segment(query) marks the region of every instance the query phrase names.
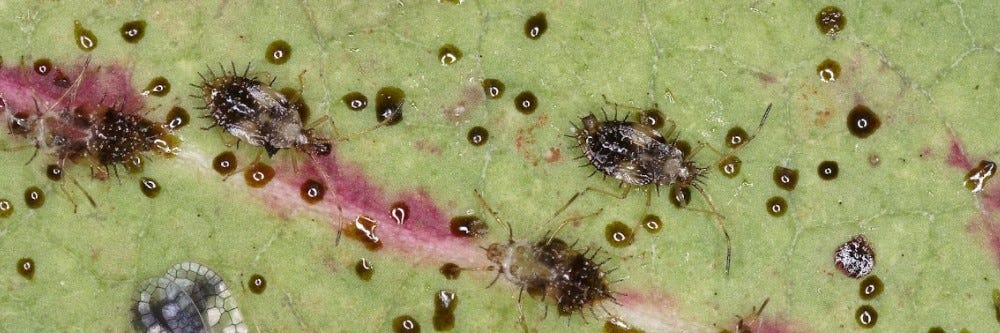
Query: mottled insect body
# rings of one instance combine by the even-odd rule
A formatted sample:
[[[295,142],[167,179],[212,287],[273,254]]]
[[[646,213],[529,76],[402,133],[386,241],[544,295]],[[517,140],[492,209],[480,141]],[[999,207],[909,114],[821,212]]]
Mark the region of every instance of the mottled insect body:
[[[694,162],[687,159],[684,152],[673,142],[669,142],[658,132],[652,128],[641,124],[628,121],[616,120],[600,121],[591,114],[581,119],[583,127],[578,129],[576,137],[585,157],[596,170],[621,181],[623,185],[635,186],[680,184],[683,188],[690,185],[706,170],[695,166]]]
[[[243,75],[237,75],[235,68],[230,72],[223,71],[223,75],[217,76],[210,69],[208,78],[202,76],[203,82],[198,86],[202,91],[202,97],[208,111],[207,117],[214,121],[213,126],[218,126],[235,137],[252,145],[263,147],[270,157],[282,149],[296,149],[311,155],[325,155],[330,153],[331,147],[327,139],[316,136],[312,130],[304,127],[300,112],[300,105],[272,87],[269,83],[263,83],[256,77],[248,77],[249,66]]]
[[[191,262],[184,262],[172,266],[165,275],[145,281],[140,288],[138,298],[132,310],[134,317],[133,323],[137,330],[152,333],[170,332],[179,333],[213,332],[242,333],[250,331],[244,322],[234,296],[222,277],[206,266]]]

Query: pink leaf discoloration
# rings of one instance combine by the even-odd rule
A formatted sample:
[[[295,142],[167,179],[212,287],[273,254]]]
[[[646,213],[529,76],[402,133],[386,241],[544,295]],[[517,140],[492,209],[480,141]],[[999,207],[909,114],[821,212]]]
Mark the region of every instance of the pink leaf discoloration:
[[[44,75],[38,74],[30,66],[0,67],[0,96],[4,112],[44,112],[55,109],[80,109],[89,112],[99,112],[111,105],[118,104],[123,111],[136,112],[143,109],[144,101],[132,84],[132,73],[121,64],[96,65],[87,60],[64,66],[56,65]],[[36,100],[39,106],[36,110]]]

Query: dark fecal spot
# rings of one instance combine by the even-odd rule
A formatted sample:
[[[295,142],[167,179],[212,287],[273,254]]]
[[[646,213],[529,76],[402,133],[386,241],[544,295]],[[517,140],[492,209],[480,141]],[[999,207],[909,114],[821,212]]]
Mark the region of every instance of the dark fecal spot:
[[[402,315],[393,319],[393,327],[394,333],[419,333],[421,332],[419,323],[411,316],[407,315]]]
[[[641,222],[643,226],[649,233],[654,234],[658,233],[663,227],[663,223],[661,219],[656,215],[649,214],[644,217]]]
[[[377,221],[374,220],[365,216],[358,216],[354,221],[353,225],[345,227],[344,233],[345,235],[362,243],[369,251],[376,251],[382,248],[383,244],[375,232],[378,225]]]
[[[292,54],[292,50],[290,45],[286,41],[282,40],[275,40],[268,45],[265,55],[265,59],[269,62],[273,64],[280,65],[286,63],[290,58]]]
[[[766,207],[768,212],[771,216],[778,217],[783,216],[787,210],[788,204],[786,200],[782,197],[778,196],[770,197],[766,202]]]
[[[289,87],[280,89],[279,93],[280,92],[293,106],[297,111],[300,121],[304,123],[307,122],[310,116],[311,110],[305,100],[297,89]]]
[[[677,149],[681,151],[684,156],[690,156],[692,148],[691,144],[688,141],[684,140],[677,140],[674,144]]]
[[[815,18],[816,24],[821,33],[829,35],[834,35],[845,28],[847,20],[840,8],[833,6],[828,6],[819,11]]]
[[[729,155],[724,158],[718,162],[717,166],[720,173],[729,178],[733,178],[740,173],[742,163],[740,159],[734,155]]]
[[[9,200],[5,199],[0,199],[0,218],[6,218],[10,217],[13,213],[14,210],[12,204]]]
[[[393,203],[390,207],[390,216],[395,220],[397,224],[402,224],[406,221],[409,216],[410,212],[410,208],[406,202],[398,201]]]
[[[518,111],[524,114],[531,114],[537,109],[538,101],[537,97],[533,93],[529,91],[523,91],[514,98],[515,106]]]
[[[850,132],[855,136],[859,138],[866,138],[871,135],[880,127],[881,123],[879,117],[870,109],[867,106],[859,104],[850,111],[847,118],[847,126]]]
[[[745,143],[748,138],[748,133],[742,128],[737,126],[732,128],[727,132],[725,145],[731,148],[736,148],[741,146]]]
[[[189,123],[190,117],[188,113],[184,108],[180,107],[173,107],[168,113],[165,120],[167,127],[171,130],[177,130],[183,127]]]
[[[665,120],[663,115],[661,111],[657,109],[648,109],[643,111],[638,114],[639,120],[638,118],[639,123],[651,128],[659,130],[663,127]]]
[[[370,281],[371,277],[372,277],[374,272],[374,268],[370,261],[369,262],[366,258],[362,258],[356,262],[354,269],[357,276],[363,281]]]
[[[882,280],[876,275],[872,274],[867,277],[861,281],[859,291],[859,295],[861,299],[865,300],[869,300],[873,299],[881,294],[884,288]]]
[[[535,15],[527,19],[524,26],[524,32],[526,36],[530,39],[535,40],[539,39],[546,31],[548,26],[546,16],[544,12],[540,12]]]
[[[36,209],[41,207],[45,201],[45,196],[41,189],[36,186],[31,186],[25,190],[24,195],[24,199],[28,207],[32,209]]]
[[[847,276],[853,278],[859,278],[864,277],[872,272],[875,264],[875,253],[872,247],[863,235],[858,235],[841,245],[835,250],[834,257],[835,264],[840,271]]]
[[[168,80],[161,76],[162,77],[157,77],[151,80],[142,95],[150,95],[157,96],[161,97],[166,95],[170,92],[171,86]]]
[[[52,61],[46,58],[42,58],[37,60],[33,63],[34,72],[38,74],[43,76],[48,74],[53,68]]]
[[[836,61],[829,59],[824,59],[816,68],[817,74],[822,82],[833,82],[837,80],[840,76],[841,70],[840,64]]]
[[[633,230],[622,222],[618,221],[614,221],[605,227],[605,236],[607,241],[612,247],[621,248],[631,245],[634,241],[634,235]]]
[[[449,65],[454,63],[461,59],[463,55],[462,51],[459,48],[452,44],[445,44],[439,48],[438,54],[439,60],[443,65]]]
[[[455,324],[455,316],[454,312],[457,306],[458,302],[457,296],[454,292],[446,290],[440,290],[435,295],[434,303],[435,305],[435,311],[432,319],[434,329],[437,331],[448,331],[454,328]]]
[[[776,185],[780,188],[785,190],[790,191],[794,190],[797,184],[798,178],[798,169],[790,169],[779,166],[776,166],[773,171],[773,179]]]
[[[221,175],[225,176],[235,171],[237,167],[237,161],[236,157],[234,153],[230,151],[226,151],[217,155],[213,160],[212,166],[215,171]]]
[[[10,120],[8,124],[9,128],[11,134],[22,136],[26,136],[34,131],[35,126],[34,125],[35,123],[32,116],[28,114],[21,112],[13,113]]]
[[[451,263],[445,263],[439,268],[439,272],[448,280],[454,280],[459,277],[462,270],[457,264]]]
[[[457,237],[478,237],[486,234],[489,228],[488,225],[476,216],[470,215],[462,216],[455,217],[450,220],[450,230],[452,234]]]
[[[127,22],[122,25],[120,29],[120,33],[122,37],[126,42],[131,43],[136,43],[140,41],[144,36],[145,30],[147,26],[146,21],[142,20],[134,21]]]
[[[505,84],[501,81],[497,79],[484,79],[482,83],[482,87],[485,94],[487,98],[492,99],[498,99],[502,97],[504,93],[505,89]]]
[[[878,314],[874,308],[869,305],[862,305],[856,310],[855,317],[856,321],[858,325],[864,328],[870,328],[874,327],[877,322]]]
[[[357,111],[362,110],[367,106],[368,102],[367,97],[363,94],[359,92],[352,92],[345,94],[342,98],[342,100],[345,105],[352,110]]]
[[[669,200],[675,207],[680,208],[686,207],[690,203],[691,197],[691,193],[689,187],[682,187],[675,184],[671,186],[669,194]]]
[[[970,170],[966,176],[964,184],[967,189],[974,193],[977,193],[983,190],[986,182],[991,179],[995,172],[996,166],[994,162],[986,160],[981,160],[978,165]]]
[[[60,70],[56,69],[55,73],[52,79],[52,84],[57,87],[64,88],[69,88],[72,84],[72,82],[67,75],[66,75]]]
[[[467,134],[467,139],[469,143],[475,146],[480,146],[486,143],[489,137],[489,133],[487,129],[477,126],[470,129]]]
[[[875,167],[877,167],[880,163],[880,159],[879,155],[875,153],[871,153],[868,158],[869,165],[874,168]]]
[[[403,109],[405,98],[405,93],[400,89],[396,87],[383,87],[377,92],[375,101],[377,121],[381,124],[388,125],[394,125],[401,121],[403,116]]]
[[[643,333],[646,331],[633,327],[627,323],[618,318],[613,317],[606,320],[603,329],[603,333]]]
[[[255,188],[259,188],[268,184],[271,179],[275,176],[275,172],[273,168],[268,165],[259,162],[253,164],[247,169],[244,172],[244,177],[248,186]]]
[[[838,176],[839,172],[839,167],[837,161],[823,161],[818,165],[817,172],[820,178],[826,180],[833,180]]]
[[[35,265],[34,261],[30,258],[22,258],[17,261],[17,267],[18,274],[25,278],[25,279],[32,280],[35,272]]]
[[[995,315],[998,322],[1000,322],[1000,289],[994,289],[992,293],[992,297],[993,301]]]
[[[74,34],[76,41],[77,46],[82,50],[86,51],[90,51],[94,49],[98,44],[98,40],[94,34],[89,30],[83,27],[80,21],[74,21]]]
[[[946,333],[946,331],[941,327],[937,326],[935,327],[931,327],[928,331],[928,333]]]
[[[47,178],[53,181],[59,181],[63,178],[64,174],[63,168],[58,165],[54,164],[46,165],[46,174]]]
[[[300,188],[300,197],[305,201],[310,204],[314,204],[318,202],[323,200],[326,190],[324,185],[318,181],[312,179],[308,179],[302,184]]]
[[[267,286],[267,282],[264,277],[258,274],[253,274],[248,281],[248,287],[250,291],[256,294],[260,294],[264,292]]]
[[[130,173],[134,174],[138,173],[142,171],[144,167],[144,159],[140,156],[137,155],[128,160],[124,162],[124,166],[126,170]]]
[[[158,196],[161,190],[161,188],[155,180],[148,178],[143,177],[140,181],[140,188],[143,194],[149,198],[154,198]]]

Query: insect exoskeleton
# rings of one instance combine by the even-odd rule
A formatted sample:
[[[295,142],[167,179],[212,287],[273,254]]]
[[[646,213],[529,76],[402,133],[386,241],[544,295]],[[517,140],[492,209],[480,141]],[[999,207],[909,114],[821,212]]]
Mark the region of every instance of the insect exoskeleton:
[[[205,117],[215,121],[211,127],[218,126],[231,135],[254,146],[262,146],[270,157],[282,149],[295,149],[310,155],[326,155],[330,153],[331,147],[328,139],[315,135],[312,129],[304,128],[299,102],[286,96],[271,86],[272,82],[263,82],[255,76],[249,76],[249,64],[241,76],[234,67],[228,71],[220,66],[222,74],[217,76],[210,68],[207,76],[201,75],[203,83],[194,86],[202,90],[202,98],[208,113]]]

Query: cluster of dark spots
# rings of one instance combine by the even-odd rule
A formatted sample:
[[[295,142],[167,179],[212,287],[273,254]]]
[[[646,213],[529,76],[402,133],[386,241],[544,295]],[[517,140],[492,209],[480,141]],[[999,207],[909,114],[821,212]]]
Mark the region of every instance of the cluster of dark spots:
[[[255,294],[260,294],[264,292],[267,286],[267,282],[265,278],[258,274],[253,274],[248,281],[247,285],[251,292]]]
[[[859,283],[859,295],[861,299],[865,300],[869,300],[873,299],[881,294],[884,288],[883,282],[878,276],[873,274],[867,277]]]
[[[170,91],[171,87],[170,82],[165,78],[160,76],[151,80],[142,94],[145,95],[150,95],[160,97],[167,95]]]
[[[213,159],[212,166],[215,171],[221,175],[227,176],[236,170],[237,166],[237,161],[236,157],[234,153],[230,151],[226,151],[219,154]]]
[[[447,290],[439,290],[435,295],[434,303],[435,305],[435,310],[432,318],[433,326],[436,331],[449,331],[454,328],[456,318],[454,313],[458,304],[458,299],[455,292]]]
[[[870,328],[874,327],[877,322],[878,318],[878,314],[876,310],[871,306],[866,304],[861,306],[857,309],[855,313],[855,317],[857,324],[863,328]]]
[[[981,160],[978,165],[970,170],[965,177],[964,186],[973,193],[977,193],[982,191],[987,181],[989,181],[993,176],[996,169],[996,165],[994,162],[986,160]]]
[[[875,252],[870,244],[863,235],[857,235],[850,240],[840,245],[834,253],[834,261],[839,270],[848,277],[855,278],[860,278],[866,276],[872,272],[875,264]]]
[[[826,59],[816,66],[816,70],[817,74],[822,82],[826,82],[828,83],[836,81],[840,77],[841,69],[840,64],[836,61],[830,59]]]
[[[614,221],[605,226],[605,237],[608,243],[613,247],[620,248],[630,246],[634,241],[634,231],[627,225],[620,221]]]
[[[276,90],[268,83],[263,83],[256,77],[248,77],[249,65],[242,75],[237,74],[234,65],[231,71],[222,70],[222,75],[218,76],[209,69],[208,77],[202,74],[202,83],[196,87],[202,90],[202,98],[208,113],[207,117],[214,121],[212,127],[218,126],[231,135],[254,146],[263,147],[269,156],[273,156],[281,149],[293,148],[312,156],[329,154],[331,147],[328,139],[317,136],[312,129],[304,128],[300,112],[301,104],[292,99]]]
[[[35,264],[32,258],[22,258],[17,261],[17,270],[18,274],[25,278],[25,279],[32,280],[35,272]]]
[[[41,207],[45,202],[45,194],[39,187],[35,186],[31,186],[26,189],[24,193],[24,199],[27,206],[32,209],[36,209]]]
[[[150,198],[154,198],[158,196],[161,190],[160,184],[153,179],[144,177],[140,179],[140,188],[142,192],[146,197]]]
[[[376,119],[379,124],[391,126],[401,122],[403,115],[403,108],[405,101],[405,93],[399,88],[390,86],[379,89],[376,95],[375,105],[376,107]]]
[[[452,235],[459,237],[479,237],[484,235],[489,231],[489,226],[477,216],[471,215],[467,215],[463,216],[458,216],[451,219],[449,224]]]
[[[360,242],[370,251],[377,251],[383,247],[381,240],[376,233],[378,222],[365,216],[358,216],[355,220],[352,226],[347,227],[343,230],[345,235]]]
[[[539,39],[547,30],[548,25],[546,15],[544,12],[539,12],[533,16],[529,17],[526,21],[524,25],[524,32],[526,36],[530,39],[535,40]]]
[[[663,223],[660,217],[656,215],[649,214],[644,217],[641,221],[642,227],[652,234],[658,233],[663,227]]]
[[[766,201],[766,207],[768,212],[771,216],[778,217],[783,216],[787,210],[788,206],[787,200],[780,196],[773,196]]]
[[[817,172],[820,178],[824,180],[833,180],[838,176],[839,172],[839,167],[837,161],[824,161],[819,164],[817,168]]]
[[[820,10],[815,17],[816,24],[821,33],[828,35],[834,35],[840,31],[843,30],[847,23],[847,19],[844,15],[843,11],[839,8],[834,6],[829,6]]]
[[[488,141],[489,137],[489,131],[483,127],[479,126],[475,126],[469,130],[467,134],[467,138],[468,142],[474,146],[480,146],[484,144]]]
[[[301,185],[300,190],[300,197],[305,201],[310,204],[314,204],[323,200],[326,192],[326,188],[321,182],[312,179],[308,179]]]
[[[53,65],[50,59],[45,58],[41,58],[34,61],[33,66],[35,72],[39,75],[45,76],[53,69]]]
[[[365,258],[362,258],[356,262],[354,268],[355,272],[359,279],[363,281],[370,281],[371,277],[372,277],[374,272],[374,268],[370,261]]]
[[[53,181],[59,182],[64,176],[64,172],[63,168],[56,164],[51,164],[46,166],[46,171],[45,173],[47,178]]]
[[[392,204],[389,211],[391,217],[395,220],[397,225],[400,225],[407,221],[407,219],[410,213],[410,207],[406,202],[402,201],[397,201]]]
[[[445,44],[439,48],[438,53],[438,58],[442,65],[449,65],[455,63],[463,57],[463,53],[459,48],[452,44]]]
[[[350,109],[354,111],[358,111],[362,110],[367,107],[368,103],[368,99],[363,93],[359,92],[351,92],[344,95],[341,99],[346,106]]]
[[[453,280],[457,279],[460,275],[462,270],[457,264],[451,263],[450,262],[444,264],[439,268],[439,272],[448,280]]]
[[[286,63],[290,58],[292,54],[292,49],[290,45],[286,41],[278,39],[274,41],[269,44],[266,50],[265,55],[265,59],[269,62],[276,65],[280,65]]]
[[[270,166],[260,162],[252,164],[244,171],[244,178],[247,185],[254,188],[260,188],[265,186],[272,180],[275,175],[275,170]]]
[[[798,178],[798,169],[791,169],[779,166],[776,166],[773,171],[773,180],[778,187],[785,190],[790,191],[794,190],[797,184]]]
[[[488,78],[482,81],[482,85],[483,91],[485,95],[488,99],[498,99],[502,97],[506,88],[504,83],[501,80]]]
[[[98,40],[91,30],[87,29],[82,25],[80,21],[74,21],[74,34],[76,41],[77,46],[82,50],[88,52],[94,49],[98,44]]]
[[[11,216],[12,215],[14,210],[11,202],[7,199],[0,199],[0,218],[7,218]]]
[[[123,24],[119,30],[122,38],[128,43],[134,44],[139,42],[144,36],[147,25],[146,21],[142,20],[135,21],[130,21]]]
[[[180,107],[173,107],[168,113],[165,119],[165,123],[166,127],[173,131],[177,130],[187,125],[190,121],[190,117],[188,113],[184,108]]]
[[[421,329],[419,323],[412,316],[408,315],[401,315],[393,319],[392,325],[394,333],[420,333]]]
[[[847,122],[847,126],[850,132],[855,136],[859,138],[867,138],[880,128],[881,122],[879,118],[871,109],[864,105],[858,104],[848,113]]]
[[[514,101],[515,103],[515,108],[520,112],[524,114],[532,114],[537,108],[538,104],[538,100],[536,96],[530,91],[523,91],[516,96]]]

